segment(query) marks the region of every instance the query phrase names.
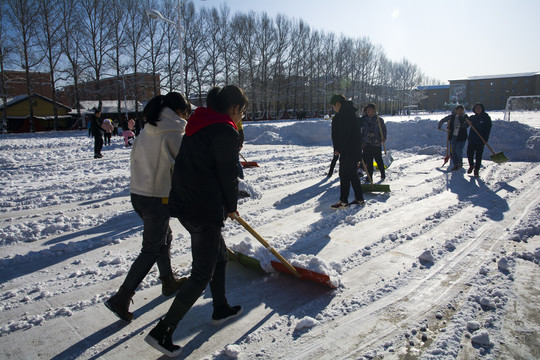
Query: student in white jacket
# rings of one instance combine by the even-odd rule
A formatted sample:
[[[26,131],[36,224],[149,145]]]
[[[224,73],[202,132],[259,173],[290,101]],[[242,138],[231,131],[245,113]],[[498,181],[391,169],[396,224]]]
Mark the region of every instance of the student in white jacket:
[[[133,314],[129,310],[129,306],[136,289],[156,262],[158,267],[162,284],[162,295],[167,296],[174,295],[186,278],[176,279],[172,270],[169,251],[172,239],[172,234],[169,224],[169,217],[168,198],[171,187],[171,181],[175,159],[180,147],[191,108],[182,94],[176,92],[172,92],[164,96],[156,96],[147,104],[143,111],[146,123],[143,130],[134,142],[131,154],[131,177],[130,186],[131,200],[134,210],[141,217],[144,226],[142,248],[139,255],[132,265],[122,285],[116,294],[106,301],[105,305],[120,318],[129,322],[133,319]]]

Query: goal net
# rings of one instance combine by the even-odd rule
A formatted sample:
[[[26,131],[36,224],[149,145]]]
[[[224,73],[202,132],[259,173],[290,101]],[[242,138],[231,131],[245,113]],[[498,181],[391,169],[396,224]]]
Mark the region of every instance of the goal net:
[[[507,100],[504,116],[504,120],[511,121],[516,121],[526,123],[530,122],[530,120],[536,120],[540,115],[540,95],[532,95],[530,96],[510,96]]]

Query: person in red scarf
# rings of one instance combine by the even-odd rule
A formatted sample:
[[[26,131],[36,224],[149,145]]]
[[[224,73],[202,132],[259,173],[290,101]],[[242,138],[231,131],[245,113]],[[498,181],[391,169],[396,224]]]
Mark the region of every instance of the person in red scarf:
[[[233,85],[228,85],[222,88],[216,87],[211,89],[207,97],[207,108],[200,107],[190,116],[179,152],[176,157],[169,200],[170,216],[178,218],[190,234],[193,260],[191,274],[179,290],[168,312],[146,336],[145,341],[162,353],[170,357],[177,357],[181,352],[181,347],[172,343],[172,335],[178,324],[209,284],[213,300],[212,323],[218,325],[241,314],[242,306],[230,306],[225,295],[225,273],[227,258],[227,250],[221,231],[227,217],[233,219],[237,211],[238,185],[238,147],[239,135],[235,123],[241,119],[247,107],[248,99],[242,89]]]

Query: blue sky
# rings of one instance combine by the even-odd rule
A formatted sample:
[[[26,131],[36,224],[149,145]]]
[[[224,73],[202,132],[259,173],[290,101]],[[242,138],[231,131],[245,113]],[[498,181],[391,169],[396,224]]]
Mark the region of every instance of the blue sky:
[[[375,45],[381,45],[389,59],[397,61],[406,58],[419,66],[425,75],[444,81],[473,76],[533,72],[540,72],[540,0],[516,0],[510,1],[490,0],[407,0],[381,0],[375,1],[349,0],[194,0],[196,6],[219,7],[226,2],[232,12],[265,11],[271,16],[281,13],[291,18],[302,19],[313,28],[353,37],[368,37]]]

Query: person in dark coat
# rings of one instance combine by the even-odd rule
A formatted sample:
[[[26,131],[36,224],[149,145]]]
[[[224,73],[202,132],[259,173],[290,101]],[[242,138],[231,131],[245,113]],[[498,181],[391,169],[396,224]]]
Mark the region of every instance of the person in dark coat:
[[[104,130],[101,125],[102,125],[100,117],[101,117],[101,109],[94,109],[94,114],[91,118],[90,128],[92,132],[94,139],[94,158],[102,158],[101,150],[102,150],[104,142],[103,138],[103,134]]]
[[[470,174],[474,171],[474,176],[478,178],[481,164],[484,147],[484,142],[472,128],[469,132],[468,141],[467,154],[469,165],[468,174]],[[484,104],[478,103],[473,106],[474,115],[471,116],[467,122],[470,126],[475,128],[486,142],[488,141],[492,125],[491,117],[485,112]]]
[[[467,122],[468,116],[464,112],[464,106],[459,104],[448,118],[448,138],[450,142],[452,162],[453,162],[453,171],[461,169],[463,166],[463,150],[467,137],[467,130],[469,126]],[[439,122],[439,128],[441,128],[443,121],[446,117]]]
[[[207,100],[208,108],[200,107],[190,116],[178,155],[176,157],[169,200],[170,216],[178,218],[191,235],[192,269],[188,279],[179,290],[168,312],[148,334],[144,340],[163,354],[171,357],[178,356],[182,348],[172,343],[172,335],[178,324],[209,284],[213,301],[212,323],[218,325],[241,314],[242,306],[230,306],[225,293],[225,274],[227,258],[227,250],[221,231],[226,218],[234,219],[237,213],[238,183],[238,170],[237,165],[239,153],[238,145],[239,137],[236,125],[245,112],[248,100],[242,89],[233,85],[228,85],[222,88],[217,87],[210,90]]]
[[[362,141],[363,145],[363,159],[366,165],[369,176],[373,179],[373,173],[374,169],[373,164],[373,159],[377,163],[381,176],[381,180],[385,180],[385,171],[381,148],[382,143],[386,141],[387,131],[383,118],[379,117],[376,112],[375,104],[369,103],[365,108],[366,115],[363,118],[363,137]]]
[[[351,101],[346,100],[345,95],[337,94],[331,98],[330,102],[336,114],[332,122],[332,138],[334,150],[334,155],[339,155],[340,197],[340,201],[330,207],[336,209],[344,208],[349,205],[348,200],[351,184],[356,198],[350,204],[360,205],[364,205],[365,203],[359,177],[357,171],[359,162],[362,156],[362,151],[361,120],[356,115],[357,110],[353,105]]]

